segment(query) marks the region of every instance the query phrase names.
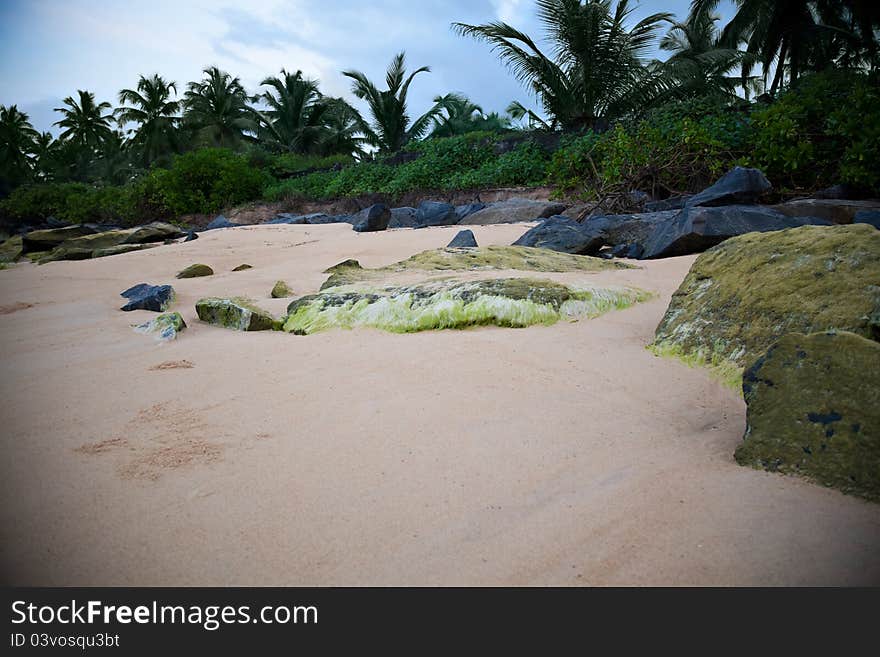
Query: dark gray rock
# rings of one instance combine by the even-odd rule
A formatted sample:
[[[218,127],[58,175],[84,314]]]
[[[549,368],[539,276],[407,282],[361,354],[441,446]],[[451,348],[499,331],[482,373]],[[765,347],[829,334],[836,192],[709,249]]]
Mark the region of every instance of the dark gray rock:
[[[432,201],[423,201],[417,208],[415,217],[418,228],[433,226],[455,225],[460,221],[460,217],[457,215],[455,207],[447,203]]]
[[[68,223],[58,219],[53,216],[48,216],[45,221],[46,225],[50,228],[61,228],[65,227],[69,225]]]
[[[417,226],[416,213],[416,209],[411,207],[401,207],[391,209],[392,217],[387,228],[414,228]]]
[[[737,166],[723,176],[713,185],[690,198],[687,203],[688,207],[705,206],[722,206],[736,204],[746,204],[755,203],[764,194],[773,188],[761,170]]]
[[[460,221],[469,216],[485,208],[486,204],[479,202],[456,206],[455,211],[458,216]]]
[[[484,208],[469,215],[458,223],[466,225],[481,225],[535,221],[564,213],[567,205],[548,201],[540,201],[518,198],[514,198],[493,203]]]
[[[447,246],[447,248],[470,248],[478,246],[474,235],[471,230],[467,229],[458,232],[454,238],[450,242]]]
[[[295,215],[288,213],[279,213],[270,220],[265,222],[266,224],[273,225],[283,224],[294,225],[307,224],[308,222],[307,216],[303,215]]]
[[[308,223],[311,225],[319,225],[339,223],[347,223],[351,224],[354,222],[356,215],[325,215],[318,213],[310,216]]]
[[[391,210],[385,205],[380,203],[368,207],[362,210],[352,218],[354,230],[358,232],[373,232],[385,230],[387,228],[391,218]]]
[[[855,215],[863,211],[880,210],[880,201],[870,200],[828,199],[803,198],[772,206],[776,210],[790,216],[813,216],[827,219],[836,224],[850,224],[854,222]]]
[[[187,233],[186,238],[182,241],[187,242],[192,241],[198,239],[198,233],[194,230],[189,230]]]
[[[733,205],[721,207],[691,207],[684,210],[674,219],[657,223],[652,235],[645,241],[643,259],[677,256],[701,252],[731,237],[751,232],[768,232],[808,225],[832,225],[828,220],[814,217],[789,217],[766,207]]]
[[[856,213],[853,220],[854,224],[862,223],[871,225],[880,230],[880,210],[864,210]]]
[[[549,218],[531,229],[514,242],[512,246],[523,246],[548,249],[567,253],[583,255],[595,255],[606,243],[606,238],[604,230],[604,224],[582,224],[568,217],[558,215]]]
[[[168,285],[153,286],[145,283],[141,283],[130,288],[121,293],[120,295],[130,300],[120,309],[124,311],[130,311],[140,309],[158,312],[163,312],[174,299],[175,294],[172,286]]]
[[[691,197],[689,194],[684,196],[677,196],[662,200],[652,201],[645,203],[645,210],[649,212],[655,212],[671,210],[680,210],[685,206]]]
[[[223,228],[233,228],[241,226],[228,220],[225,216],[219,215],[212,221],[206,226],[205,230],[211,230]]]
[[[641,244],[635,243],[629,244],[618,244],[611,250],[611,254],[615,257],[620,258],[637,259],[641,258],[644,250]]]

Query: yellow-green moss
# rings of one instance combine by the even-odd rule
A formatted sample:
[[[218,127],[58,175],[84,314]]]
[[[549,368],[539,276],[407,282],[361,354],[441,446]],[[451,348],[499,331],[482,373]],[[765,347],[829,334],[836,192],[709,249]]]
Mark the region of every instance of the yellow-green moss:
[[[647,345],[647,349],[656,356],[676,359],[691,368],[706,368],[711,376],[726,387],[741,393],[742,376],[743,368],[719,356],[699,351],[685,353],[679,345],[671,343]]]
[[[23,252],[23,241],[21,235],[15,235],[5,240],[0,246],[0,263],[7,263],[14,262],[20,258]]]
[[[288,286],[286,282],[280,280],[275,283],[269,295],[273,298],[287,298],[293,296],[293,290]]]
[[[214,275],[213,269],[207,265],[201,264],[194,264],[187,267],[176,275],[177,279],[184,279]]]
[[[201,298],[196,304],[196,311],[199,319],[205,322],[226,328],[242,331],[254,331],[271,330],[280,328],[278,321],[267,312],[256,306],[252,300],[243,297],[217,298]]]

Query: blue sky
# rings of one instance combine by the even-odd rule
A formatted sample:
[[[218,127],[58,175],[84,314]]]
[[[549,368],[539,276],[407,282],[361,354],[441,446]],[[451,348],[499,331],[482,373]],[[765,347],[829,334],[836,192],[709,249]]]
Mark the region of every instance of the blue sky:
[[[64,97],[86,88],[116,106],[118,89],[135,86],[139,74],[160,73],[164,78],[177,81],[179,92],[207,66],[216,65],[240,77],[250,93],[257,92],[260,80],[284,68],[318,78],[324,93],[343,96],[352,101],[349,81],[340,71],[354,67],[380,82],[392,55],[405,49],[410,68],[429,64],[433,72],[419,76],[410,89],[411,115],[426,111],[433,97],[450,91],[463,92],[487,111],[502,111],[513,98],[534,107],[533,99],[489,51],[488,46],[455,35],[450,29],[451,22],[481,23],[501,19],[534,36],[542,33],[531,0],[255,0],[148,0],[0,0],[0,105],[16,104],[30,115],[35,128],[47,131],[58,117],[52,110]],[[636,4],[636,18],[666,10],[684,18],[690,0],[659,2],[645,0]],[[731,16],[730,2],[722,2],[718,11],[725,20]]]

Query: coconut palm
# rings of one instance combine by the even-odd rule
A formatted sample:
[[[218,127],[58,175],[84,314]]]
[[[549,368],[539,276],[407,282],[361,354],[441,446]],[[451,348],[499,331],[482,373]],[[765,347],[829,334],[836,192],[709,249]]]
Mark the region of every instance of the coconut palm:
[[[48,132],[38,133],[33,142],[34,168],[37,178],[44,181],[52,179],[55,175],[58,167],[59,142]]]
[[[282,69],[279,77],[268,77],[261,82],[261,86],[267,86],[271,88],[256,97],[265,103],[269,108],[259,113],[260,123],[259,136],[271,149],[297,153],[311,154],[319,151],[323,137],[325,136],[327,115],[330,109],[330,103],[322,95],[316,80],[305,78],[300,70],[292,74]]]
[[[411,140],[421,138],[429,129],[432,121],[444,108],[437,104],[410,123],[407,105],[407,97],[410,85],[418,73],[430,72],[430,67],[422,66],[406,77],[405,52],[396,54],[387,70],[386,77],[387,90],[381,91],[362,72],[350,70],[343,71],[343,75],[353,80],[352,91],[357,97],[367,102],[372,119],[372,124],[363,123],[361,127],[366,141],[384,153],[392,153],[398,151]]]
[[[4,182],[3,187],[7,189],[26,180],[30,175],[32,162],[30,157],[33,152],[35,140],[40,136],[30,123],[28,115],[22,112],[14,104],[8,107],[0,105],[0,175]]]
[[[439,96],[434,99],[435,104],[440,105],[443,109],[440,115],[434,118],[434,126],[431,132],[431,137],[448,137],[478,131],[490,131],[499,132],[511,129],[510,121],[496,113],[485,114],[481,107],[473,103],[465,95],[450,93],[443,96]]]
[[[148,77],[140,76],[136,89],[124,89],[119,92],[119,101],[122,106],[116,110],[116,118],[121,127],[129,123],[137,124],[129,141],[145,166],[162,157],[179,150],[178,126],[179,122],[180,102],[173,99],[172,95],[177,93],[175,82],[168,82],[158,75]]]
[[[61,113],[63,118],[53,124],[63,129],[59,137],[61,141],[76,145],[86,151],[93,151],[101,146],[103,142],[112,136],[113,132],[111,128],[112,113],[103,113],[111,109],[111,105],[107,102],[96,103],[94,93],[78,89],[79,102],[68,96],[63,101],[65,106],[54,110]]]
[[[342,98],[327,98],[328,110],[324,116],[325,122],[324,131],[321,141],[320,154],[324,155],[339,154],[353,154],[359,156],[363,154],[366,141],[363,131],[364,121],[359,112]]]
[[[538,16],[552,45],[552,58],[544,54],[530,36],[503,22],[493,22],[481,25],[453,23],[453,29],[460,34],[488,43],[518,78],[536,93],[549,120],[549,127],[570,130],[602,128],[615,118],[648,108],[667,88],[669,81],[661,70],[648,67],[645,58],[662,23],[672,17],[667,13],[655,13],[627,28],[633,13],[628,0],[619,0],[614,8],[610,0],[537,0]]]
[[[185,108],[184,122],[196,135],[198,140],[213,146],[237,147],[248,134],[256,131],[257,123],[254,111],[248,104],[249,99],[239,79],[215,67],[204,68],[205,77],[200,81],[189,83],[183,103]]]

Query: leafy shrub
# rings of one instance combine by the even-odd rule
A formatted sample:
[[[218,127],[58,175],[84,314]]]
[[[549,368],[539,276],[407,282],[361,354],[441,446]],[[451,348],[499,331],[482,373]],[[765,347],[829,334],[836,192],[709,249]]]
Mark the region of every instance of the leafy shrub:
[[[79,183],[45,183],[20,187],[12,192],[9,198],[0,203],[0,210],[5,222],[10,225],[19,225],[40,223],[51,216],[69,223],[94,222],[104,222],[125,224],[135,222],[138,218],[135,209],[136,190],[133,186],[116,187],[110,186],[102,187]]]

